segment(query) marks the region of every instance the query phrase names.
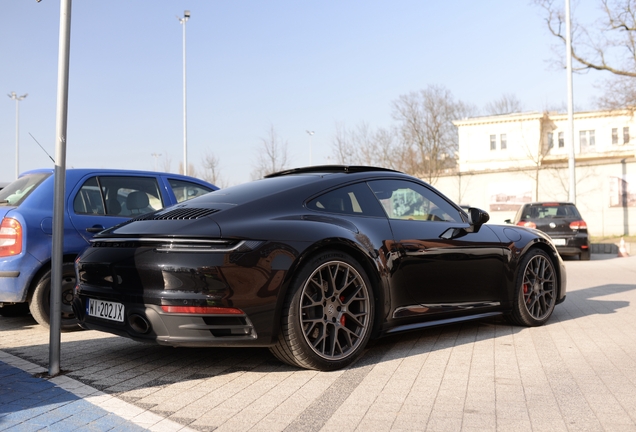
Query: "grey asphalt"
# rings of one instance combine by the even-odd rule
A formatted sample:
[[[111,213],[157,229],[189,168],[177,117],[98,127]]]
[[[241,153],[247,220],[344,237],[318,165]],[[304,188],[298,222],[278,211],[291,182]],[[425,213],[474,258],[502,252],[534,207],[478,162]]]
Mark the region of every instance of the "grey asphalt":
[[[80,331],[62,334],[62,375],[46,380],[49,334],[29,317],[12,318],[0,317],[0,430],[29,431],[33,430],[288,431],[636,431],[636,257],[617,258],[612,255],[593,255],[592,261],[566,261],[569,279],[567,300],[557,307],[548,325],[536,328],[514,327],[498,319],[460,324],[411,332],[376,341],[352,368],[326,373],[296,369],[277,362],[266,349],[180,349],[143,344],[103,333]]]

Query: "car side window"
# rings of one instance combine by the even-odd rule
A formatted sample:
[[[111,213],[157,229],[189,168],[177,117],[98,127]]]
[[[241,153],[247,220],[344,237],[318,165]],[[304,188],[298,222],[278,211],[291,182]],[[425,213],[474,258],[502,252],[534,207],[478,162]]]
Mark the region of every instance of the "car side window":
[[[99,176],[88,179],[82,186],[74,199],[74,210],[76,214],[105,215],[130,217],[158,210],[164,207],[156,178],[149,177],[116,176]]]
[[[169,183],[173,192],[178,203],[200,196],[213,191],[213,189],[205,187],[201,185],[186,181],[174,179],[169,179]]]
[[[97,181],[97,177],[92,177],[85,182],[75,197],[74,202],[74,210],[76,214],[105,215],[103,197],[100,191],[99,185]]]
[[[440,221],[463,222],[459,212],[446,200],[428,188],[413,182],[398,180],[378,180],[368,182],[371,189],[382,205],[387,216],[391,219],[430,221],[436,222]]]
[[[362,216],[385,217],[383,212],[368,186],[364,183],[359,183],[348,185],[328,192],[308,202],[307,207],[313,210],[325,212]]]

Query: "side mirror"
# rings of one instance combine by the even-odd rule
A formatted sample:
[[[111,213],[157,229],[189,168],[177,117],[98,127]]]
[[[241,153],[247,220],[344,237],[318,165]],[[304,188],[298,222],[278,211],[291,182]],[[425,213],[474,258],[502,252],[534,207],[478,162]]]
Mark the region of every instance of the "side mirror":
[[[481,226],[487,222],[490,218],[488,213],[480,209],[472,207],[468,209],[469,221],[470,227],[465,230],[468,232],[472,232],[476,233],[480,230]]]
[[[455,239],[463,236],[469,233],[476,233],[480,231],[481,226],[487,222],[490,218],[488,213],[480,209],[476,208],[469,208],[467,212],[469,217],[469,227],[463,228],[448,228],[445,232],[441,234],[440,238],[447,239]]]

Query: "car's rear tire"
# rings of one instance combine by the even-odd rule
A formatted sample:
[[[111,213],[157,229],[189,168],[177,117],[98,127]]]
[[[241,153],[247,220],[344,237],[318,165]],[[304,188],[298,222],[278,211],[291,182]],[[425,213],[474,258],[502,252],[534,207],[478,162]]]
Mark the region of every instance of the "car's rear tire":
[[[76,284],[76,277],[73,263],[63,263],[62,274],[61,325],[61,331],[69,331],[79,329],[78,320],[73,311],[71,306],[73,297],[73,291]],[[50,325],[50,303],[51,281],[51,268],[42,275],[38,281],[29,299],[29,309],[34,319],[40,324],[48,328]]]
[[[325,251],[312,258],[293,278],[282,312],[281,332],[277,344],[269,349],[280,360],[293,366],[324,371],[340,369],[353,363],[362,353],[371,335],[374,318],[374,300],[373,289],[365,272],[357,261],[346,253],[335,251]]]
[[[29,308],[28,303],[18,303],[14,304],[10,304],[0,307],[0,316],[9,317],[15,317],[24,316],[29,314]]]
[[[507,318],[517,325],[530,326],[539,326],[544,324],[551,316],[555,307],[558,293],[557,276],[554,266],[548,254],[539,249],[532,249],[521,260],[515,282],[515,294],[512,313]]]
[[[589,261],[591,257],[591,254],[589,250],[585,250],[587,251],[582,251],[579,256],[579,259],[582,261]]]

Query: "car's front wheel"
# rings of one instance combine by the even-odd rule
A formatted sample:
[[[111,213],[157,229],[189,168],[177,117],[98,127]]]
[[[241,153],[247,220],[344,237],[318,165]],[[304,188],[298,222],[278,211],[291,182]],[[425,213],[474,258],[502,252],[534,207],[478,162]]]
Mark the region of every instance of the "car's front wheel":
[[[271,348],[272,353],[282,361],[295,366],[324,371],[340,369],[353,363],[362,353],[371,335],[374,317],[374,299],[372,287],[364,271],[357,261],[347,254],[337,251],[326,251],[314,257],[304,266],[293,279],[282,313],[281,333],[277,345]]]
[[[551,316],[555,307],[558,293],[557,277],[554,265],[547,253],[539,249],[534,249],[529,251],[521,261],[519,267],[516,280],[516,293],[512,312],[509,317],[515,324],[527,326],[536,326],[543,325]]]
[[[78,320],[73,311],[71,306],[73,298],[73,291],[76,284],[76,277],[73,263],[64,263],[62,270],[61,305],[61,322],[60,326],[62,331],[67,331],[79,329]],[[46,327],[50,327],[50,308],[51,278],[52,269],[48,269],[38,281],[29,299],[29,309],[34,319],[40,324]]]

